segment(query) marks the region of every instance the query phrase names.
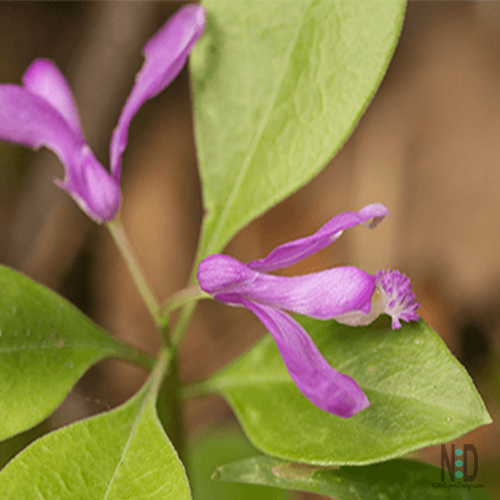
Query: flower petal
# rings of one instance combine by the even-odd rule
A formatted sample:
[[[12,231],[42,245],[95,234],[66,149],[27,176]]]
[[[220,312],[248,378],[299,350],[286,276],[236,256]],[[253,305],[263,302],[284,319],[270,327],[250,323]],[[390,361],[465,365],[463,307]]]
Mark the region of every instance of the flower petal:
[[[220,301],[229,304],[238,304],[241,297],[250,301],[277,307],[323,320],[335,318],[340,315],[354,311],[370,312],[372,294],[375,290],[375,277],[355,267],[339,267],[316,273],[294,277],[273,276],[253,271],[232,257],[217,254],[204,259],[200,264],[198,270],[198,280],[202,289]]]
[[[307,333],[295,320],[285,313],[277,309],[243,300],[242,304],[253,312],[266,327],[272,335],[287,369],[291,377],[304,396],[316,406],[325,411],[343,418],[351,417],[369,406],[369,402],[366,396],[355,381],[348,376],[337,371],[329,365]]]
[[[201,261],[198,267],[197,278],[202,290],[214,296],[223,293],[229,293],[233,290],[250,283],[258,277],[259,273],[251,270],[237,260],[229,256],[220,254],[213,254]]]
[[[268,272],[289,266],[296,263],[328,246],[339,238],[344,230],[360,224],[362,224],[370,228],[374,228],[384,217],[390,215],[388,210],[383,204],[372,204],[366,206],[358,212],[347,212],[337,215],[324,225],[317,232],[310,236],[289,242],[275,248],[267,257],[247,263],[248,267],[256,271],[263,272]]]
[[[183,67],[191,50],[205,28],[205,9],[198,5],[187,5],[176,13],[146,44],[143,51],[145,61],[136,78],[135,83],[124,107],[112,137],[110,145],[110,164],[112,175],[119,182],[121,171],[121,157],[126,147],[128,131],[131,121],[144,102],[154,97],[164,90],[179,73]]]
[[[73,156],[85,143],[83,137],[72,129],[62,115],[45,99],[17,85],[0,85],[0,139],[14,143],[21,144],[36,149],[41,146],[45,146],[54,151],[65,165],[70,164]]]
[[[27,69],[22,78],[23,86],[31,92],[41,97],[49,103],[61,114],[76,133],[83,135],[76,104],[73,98],[68,82],[53,62],[45,59],[37,59]]]
[[[381,314],[386,314],[392,318],[392,330],[401,328],[401,320],[408,322],[413,321],[418,321],[421,317],[415,310],[421,305],[417,302],[415,293],[412,290],[412,284],[409,278],[402,273],[396,270],[388,270],[386,271],[377,271],[375,278],[375,282],[377,289],[372,302],[372,307],[368,314],[364,312],[359,311],[343,314],[334,319],[341,323],[353,326],[364,326],[370,324]]]
[[[74,199],[83,211],[97,223],[101,223],[112,219],[115,215],[119,208],[121,203],[121,195],[119,186],[115,179],[109,175],[109,174],[96,159],[88,146],[84,146],[73,159],[73,162],[67,170],[64,181],[56,180],[57,185],[68,192]]]
[[[118,185],[95,158],[89,149],[81,134],[73,129],[57,109],[47,100],[17,85],[0,85],[0,140],[21,144],[36,149],[43,145],[55,152],[64,165],[66,174],[64,181],[55,182],[68,192],[88,215],[97,222],[112,219],[119,207],[121,198]]]
[[[376,275],[376,284],[381,293],[382,312],[392,317],[392,329],[398,329],[402,326],[400,320],[408,321],[419,321],[420,315],[415,312],[420,305],[416,300],[416,296],[412,289],[412,284],[409,278],[402,273],[396,270],[388,270],[386,271],[378,271]]]

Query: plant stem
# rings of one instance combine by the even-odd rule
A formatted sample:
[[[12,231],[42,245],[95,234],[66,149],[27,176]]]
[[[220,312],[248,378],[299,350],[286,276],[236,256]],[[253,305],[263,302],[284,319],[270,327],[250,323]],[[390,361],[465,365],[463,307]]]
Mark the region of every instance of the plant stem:
[[[194,399],[206,396],[215,392],[216,392],[209,382],[209,381],[205,380],[200,382],[191,384],[187,386],[181,387],[181,396],[183,400],[188,399]]]
[[[164,346],[155,363],[152,375],[152,388],[157,396],[157,408],[158,416],[166,432],[181,458],[184,454],[184,442],[180,393],[180,382],[178,366],[177,353],[171,342],[169,333],[168,318],[162,315],[161,307],[143,272],[133,251],[120,219],[117,217],[106,224],[123,258],[135,284],[142,298],[162,336]],[[144,364],[150,364],[150,361],[139,353],[131,353],[130,357],[134,357],[135,361]]]
[[[162,316],[159,303],[154,293],[146,279],[127,237],[121,221],[118,216],[106,224],[123,258],[135,284],[141,296],[153,319],[160,330],[164,332],[165,323]],[[170,345],[170,340],[163,334],[163,340],[166,345]]]
[[[153,393],[158,394],[161,388],[165,375],[170,368],[172,364],[172,353],[169,348],[165,348],[161,350],[161,351],[156,361],[149,379],[151,384],[150,389]]]
[[[184,429],[182,415],[180,388],[180,383],[177,354],[174,350],[170,350],[171,357],[168,371],[163,381],[158,395],[157,406],[158,416],[165,430],[182,461],[185,463]]]
[[[178,346],[182,340],[196,308],[198,302],[190,302],[184,306],[172,332],[172,341],[173,345]]]
[[[156,360],[146,352],[134,346],[132,346],[122,341],[119,341],[120,345],[123,355],[124,359],[134,363],[139,366],[149,371],[150,371],[154,368]]]
[[[191,285],[170,296],[164,303],[162,306],[163,312],[163,317],[168,318],[173,311],[188,304],[188,303],[197,301],[205,298],[209,299],[213,298],[210,295],[202,290],[199,285]]]

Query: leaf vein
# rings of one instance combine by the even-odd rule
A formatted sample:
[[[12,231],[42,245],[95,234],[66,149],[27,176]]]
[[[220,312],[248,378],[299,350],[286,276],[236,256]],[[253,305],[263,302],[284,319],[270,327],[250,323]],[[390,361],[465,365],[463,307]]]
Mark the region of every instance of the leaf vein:
[[[145,395],[144,399],[141,403],[139,410],[131,428],[130,434],[125,444],[118,463],[112,476],[105,494],[102,500],[107,500],[112,489],[113,484],[120,469],[125,459],[125,457],[132,441],[143,414],[149,401],[150,394],[149,393]]]

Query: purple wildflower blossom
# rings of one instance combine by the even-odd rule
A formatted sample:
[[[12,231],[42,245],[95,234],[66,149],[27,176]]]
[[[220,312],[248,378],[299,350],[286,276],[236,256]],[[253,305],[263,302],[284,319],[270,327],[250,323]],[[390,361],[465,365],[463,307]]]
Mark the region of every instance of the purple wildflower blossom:
[[[381,203],[365,206],[360,212],[348,212],[337,215],[311,236],[289,242],[274,249],[266,258],[243,264],[231,257],[219,254],[209,256],[200,263],[197,277],[202,289],[219,301],[234,306],[244,306],[254,313],[266,327],[273,337],[289,373],[299,390],[315,405],[323,410],[345,418],[349,418],[370,405],[368,399],[356,382],[348,376],[337,371],[328,364],[302,326],[283,310],[323,320],[333,319],[351,325],[369,324],[381,313],[387,313],[393,317],[392,329],[401,327],[400,320],[416,320],[420,317],[414,312],[418,306],[408,278],[397,271],[380,272],[373,276],[358,268],[347,266],[295,277],[276,276],[267,273],[293,264],[326,247],[338,239],[345,229],[361,224],[373,229],[389,212]]]
[[[205,27],[205,9],[196,5],[188,5],[177,12],[145,45],[143,51],[145,61],[136,78],[135,83],[123,109],[110,144],[110,175],[94,156],[83,135],[77,108],[67,81],[53,62],[43,59],[36,60],[29,66],[22,79],[22,86],[9,84],[0,85],[0,140],[21,144],[34,149],[44,146],[50,149],[59,157],[65,168],[65,180],[56,180],[56,184],[68,192],[85,212],[97,223],[113,219],[121,203],[120,187],[121,157],[126,146],[128,131],[131,121],[143,103],[161,93],[180,72],[189,54]]]

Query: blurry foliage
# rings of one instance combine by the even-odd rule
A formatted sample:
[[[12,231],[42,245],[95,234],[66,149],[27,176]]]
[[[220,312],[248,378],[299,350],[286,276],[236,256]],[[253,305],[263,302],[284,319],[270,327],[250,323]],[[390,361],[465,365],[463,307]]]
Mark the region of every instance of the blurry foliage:
[[[291,497],[287,491],[262,486],[248,485],[234,483],[225,483],[215,482],[210,479],[218,466],[236,460],[253,457],[260,455],[259,451],[254,448],[239,429],[235,427],[226,427],[213,430],[196,438],[191,443],[187,467],[194,500],[250,500],[258,498],[260,500],[285,500]]]

